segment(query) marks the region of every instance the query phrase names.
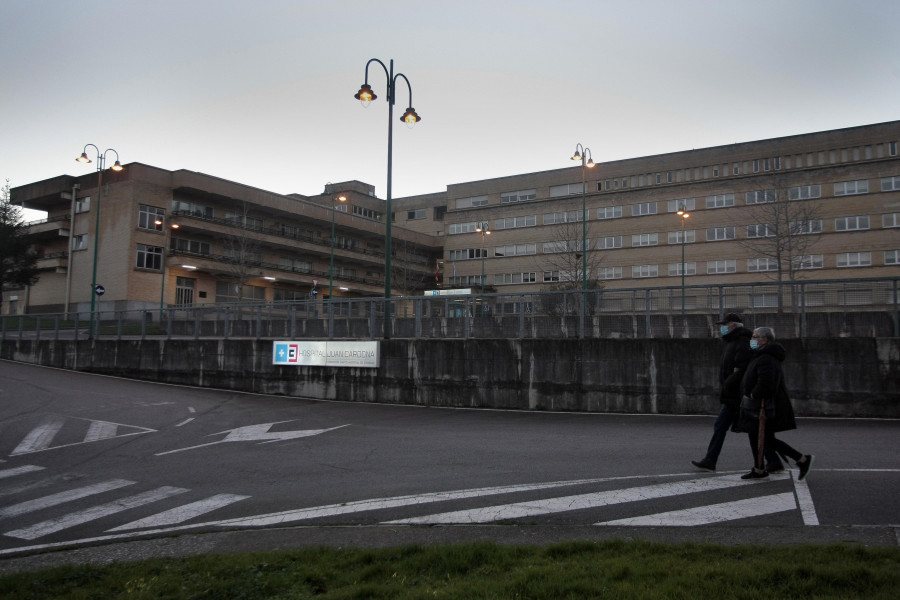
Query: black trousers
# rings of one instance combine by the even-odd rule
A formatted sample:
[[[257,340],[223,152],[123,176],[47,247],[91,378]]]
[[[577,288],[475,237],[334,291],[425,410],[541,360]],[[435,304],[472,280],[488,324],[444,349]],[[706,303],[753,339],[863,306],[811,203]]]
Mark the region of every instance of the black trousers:
[[[764,450],[767,451],[771,449],[779,454],[791,458],[796,462],[804,455],[783,441],[775,438],[775,432],[767,429],[764,433]],[[754,464],[758,469],[765,469],[765,464],[758,464],[759,451],[758,444],[758,432],[748,433],[750,445],[751,446]]]

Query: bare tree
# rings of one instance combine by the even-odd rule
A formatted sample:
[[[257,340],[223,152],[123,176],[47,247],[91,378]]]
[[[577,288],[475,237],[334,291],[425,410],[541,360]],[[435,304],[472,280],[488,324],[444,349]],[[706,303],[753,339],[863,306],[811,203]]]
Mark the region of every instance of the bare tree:
[[[248,203],[242,203],[237,211],[227,213],[226,220],[231,227],[230,232],[223,237],[223,247],[225,260],[229,267],[230,278],[235,284],[239,303],[243,301],[244,288],[249,280],[260,275],[260,269],[262,261],[259,241],[248,232],[253,231],[258,231],[262,229],[262,221],[249,215],[249,207]]]
[[[784,308],[784,295],[783,288],[786,281],[792,283],[802,278],[804,269],[809,268],[810,250],[818,242],[822,227],[820,203],[816,199],[821,197],[821,187],[817,184],[810,184],[805,180],[796,185],[784,175],[777,175],[760,181],[762,189],[746,193],[747,213],[751,218],[746,230],[746,237],[740,243],[754,254],[750,261],[756,261],[757,271],[777,282],[778,311],[782,312]]]
[[[392,287],[400,296],[411,296],[421,292],[431,286],[435,285],[434,272],[429,272],[426,255],[418,250],[414,244],[404,239],[394,238],[392,245],[393,252],[391,265],[391,277]]]
[[[583,251],[584,239],[584,232],[580,209],[556,214],[558,223],[549,229],[552,238],[545,242],[539,263],[544,272],[550,272],[554,281],[546,286],[549,291],[569,291],[582,289],[586,280],[588,290],[600,289],[604,284],[595,276],[602,262],[602,254],[596,250],[596,240],[587,239],[587,255]],[[546,308],[551,313],[566,313],[577,312],[577,303],[570,302],[571,298],[567,295],[546,297],[549,304]]]

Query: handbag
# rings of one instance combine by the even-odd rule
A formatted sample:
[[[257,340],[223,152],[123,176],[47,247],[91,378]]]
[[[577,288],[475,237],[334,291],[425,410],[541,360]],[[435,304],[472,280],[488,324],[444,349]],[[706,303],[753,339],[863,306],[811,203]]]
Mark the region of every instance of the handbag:
[[[741,400],[740,406],[741,412],[746,414],[755,420],[760,418],[761,400],[744,395]],[[767,420],[775,417],[775,403],[773,398],[765,404],[765,413]]]

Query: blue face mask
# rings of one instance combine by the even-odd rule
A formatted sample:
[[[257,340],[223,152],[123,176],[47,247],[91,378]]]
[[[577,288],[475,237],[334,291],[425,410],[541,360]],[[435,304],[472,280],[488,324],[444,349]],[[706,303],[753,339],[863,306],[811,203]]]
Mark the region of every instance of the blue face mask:
[[[720,332],[721,336],[723,336],[727,335],[730,331],[729,327],[727,325],[723,325],[721,326],[720,327]]]
[[[759,347],[758,341],[756,340],[751,340],[750,343],[750,348],[753,350],[757,350]]]

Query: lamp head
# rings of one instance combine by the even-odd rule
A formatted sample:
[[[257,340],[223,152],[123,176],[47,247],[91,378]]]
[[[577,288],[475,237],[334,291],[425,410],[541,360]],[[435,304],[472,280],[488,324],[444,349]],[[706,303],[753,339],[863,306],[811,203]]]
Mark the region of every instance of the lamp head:
[[[111,170],[116,172],[120,172],[124,170],[124,167],[121,165],[119,160],[116,160],[114,164],[111,168]]]
[[[372,90],[370,85],[364,83],[354,97],[362,103],[364,107],[367,107],[371,101],[375,100],[377,97]]]
[[[347,201],[349,199],[344,195],[340,195],[335,198],[337,201],[342,202],[342,203]]]
[[[421,119],[413,107],[408,107],[403,115],[400,120],[404,122],[411,128]]]
[[[577,161],[581,161],[582,160],[582,156],[580,152],[576,150],[575,154],[571,157],[571,160]]]
[[[91,159],[87,156],[86,152],[83,152],[80,157],[76,158],[76,161],[82,163],[92,163]]]
[[[592,159],[593,158],[589,158],[585,166],[588,168],[593,168],[596,166]]]

